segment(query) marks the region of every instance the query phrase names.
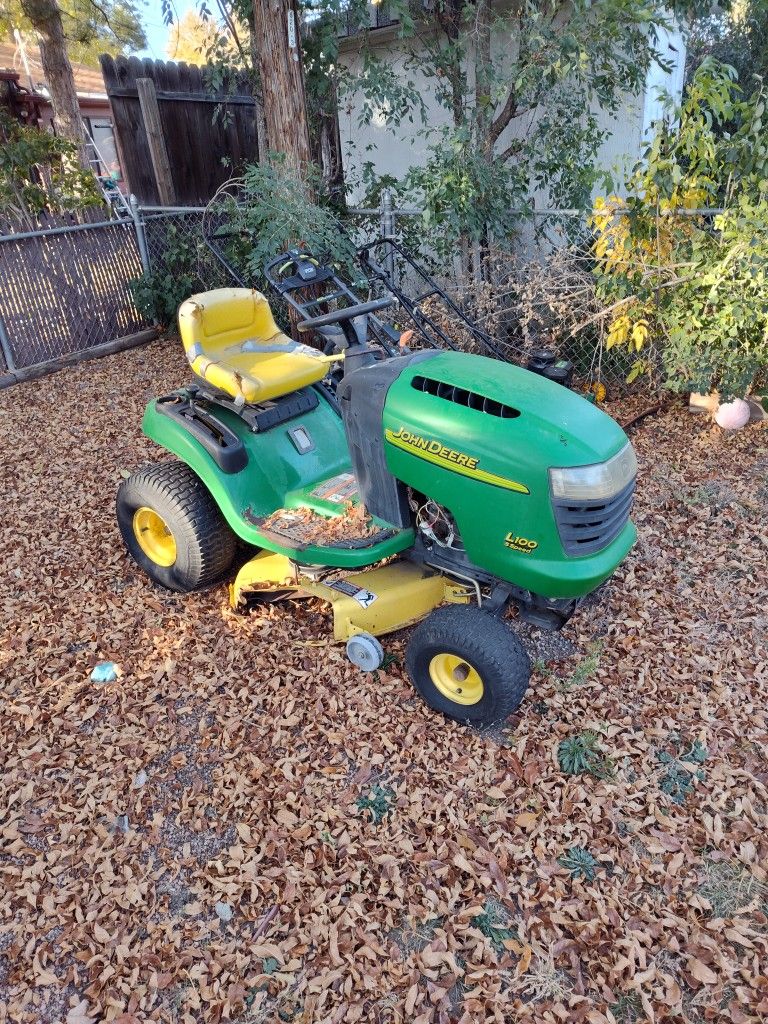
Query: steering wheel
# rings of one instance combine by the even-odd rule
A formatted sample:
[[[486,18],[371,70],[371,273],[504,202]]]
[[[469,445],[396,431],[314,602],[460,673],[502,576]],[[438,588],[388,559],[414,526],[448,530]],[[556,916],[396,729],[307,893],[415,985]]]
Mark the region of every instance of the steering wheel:
[[[297,324],[298,330],[302,332],[350,320],[355,317],[367,314],[390,307],[396,303],[396,298],[390,297],[375,300],[350,306],[325,314],[307,319]]]

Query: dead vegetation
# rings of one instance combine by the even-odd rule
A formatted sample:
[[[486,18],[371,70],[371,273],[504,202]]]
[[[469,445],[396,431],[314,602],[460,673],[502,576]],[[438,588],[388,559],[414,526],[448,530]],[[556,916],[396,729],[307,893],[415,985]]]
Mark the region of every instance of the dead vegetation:
[[[364,539],[375,536],[381,532],[381,528],[374,523],[364,506],[345,501],[343,513],[335,516],[322,515],[309,508],[293,508],[289,510],[279,509],[264,521],[263,528],[267,530],[299,532],[303,542],[328,547],[340,543]]]
[[[224,587],[187,598],[153,589],[123,553],[112,507],[121,472],[162,456],[139,432],[145,400],[186,380],[179,346],[158,343],[0,393],[3,524],[0,582],[3,771],[0,780],[0,1023],[47,1024],[247,1021],[262,1024],[447,1024],[668,1021],[758,1024],[768,1018],[766,867],[768,860],[768,669],[766,587],[768,568],[766,431],[756,427],[728,437],[675,407],[643,422],[634,436],[641,467],[637,507],[638,546],[613,581],[588,600],[536,669],[528,699],[502,732],[482,736],[435,716],[417,700],[402,670],[403,637],[385,641],[395,660],[373,677],[359,674],[330,639],[329,620],[316,603],[269,605],[249,617],[230,613]],[[564,771],[557,758],[563,741],[591,734],[612,772]],[[118,663],[119,679],[100,686],[88,677],[102,659]]]

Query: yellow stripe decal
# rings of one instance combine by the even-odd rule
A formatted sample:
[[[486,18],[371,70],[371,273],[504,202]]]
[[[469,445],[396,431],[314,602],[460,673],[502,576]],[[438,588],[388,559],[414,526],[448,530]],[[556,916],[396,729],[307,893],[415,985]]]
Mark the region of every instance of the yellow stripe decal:
[[[387,428],[384,433],[387,441],[397,447],[424,460],[461,475],[522,494],[530,494],[529,489],[521,483],[507,479],[480,469],[459,464],[439,454],[422,449],[398,436],[391,430]]]

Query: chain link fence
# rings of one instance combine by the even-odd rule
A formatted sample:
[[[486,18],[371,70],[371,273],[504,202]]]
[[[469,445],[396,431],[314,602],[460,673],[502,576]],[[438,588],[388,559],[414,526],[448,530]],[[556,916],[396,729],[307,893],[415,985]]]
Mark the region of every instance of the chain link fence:
[[[143,236],[149,273],[176,275],[182,270],[192,276],[199,285],[196,290],[205,290],[234,285],[233,279],[209,248],[203,237],[202,226],[205,207],[164,209],[148,207],[140,209],[140,232]]]
[[[567,224],[577,221],[587,239],[586,213],[574,210],[540,212],[549,221],[543,231],[524,223],[521,235],[475,259],[485,259],[484,278],[466,273],[466,254],[445,258],[427,243],[421,225],[421,210],[395,208],[386,189],[378,207],[348,209],[342,223],[357,245],[388,237],[412,251],[421,265],[473,321],[492,338],[510,361],[524,364],[531,350],[549,348],[573,362],[578,386],[601,397],[616,397],[632,392],[658,391],[658,354],[650,343],[642,353],[649,369],[630,382],[636,357],[623,348],[606,349],[605,323],[595,291],[590,242],[574,243]],[[194,291],[234,285],[236,281],[206,245],[202,231],[204,208],[146,208],[139,210],[148,267],[153,275],[168,276],[169,285],[184,269],[194,279]],[[435,295],[418,304],[463,349],[479,351],[465,327]],[[386,269],[399,288],[413,298],[428,290],[421,275],[389,253]],[[264,289],[264,282],[250,277],[242,265],[235,269],[245,283]],[[401,309],[393,314],[393,321],[403,329],[413,326]],[[270,297],[277,319],[281,320],[281,300]],[[373,285],[372,294],[382,290],[380,285]]]
[[[34,230],[14,230],[6,223],[0,236],[0,371],[12,379],[20,379],[31,368],[71,358],[151,328],[151,322],[136,309],[127,282],[141,273],[142,268],[133,218],[113,214],[106,220],[104,209],[71,217],[49,217],[44,227]]]
[[[138,207],[134,200],[116,209],[109,220],[52,226],[36,231],[0,235],[0,373],[45,363],[80,352],[85,352],[153,326],[149,311],[139,312],[132,283],[144,276],[160,294],[170,297],[167,325],[173,324],[176,301],[192,293],[237,283],[206,242],[203,233],[204,208]],[[506,358],[523,365],[533,349],[549,348],[573,362],[578,386],[610,399],[634,391],[658,390],[658,354],[650,343],[642,351],[649,370],[632,379],[636,357],[623,348],[606,349],[605,317],[596,294],[590,240],[583,210],[541,211],[545,230],[522,220],[521,235],[484,253],[459,251],[446,256],[431,246],[421,224],[421,210],[395,208],[386,189],[377,208],[347,210],[343,224],[357,245],[387,238],[403,244],[471,320],[490,336]],[[384,260],[386,274],[461,348],[478,352],[477,342],[438,294],[425,297],[425,278],[390,249]],[[392,315],[401,330],[412,326],[402,308]],[[244,283],[264,288],[242,265],[237,268]],[[277,319],[287,327],[287,317],[280,301],[271,298]],[[582,232],[567,231],[567,224],[579,223]],[[380,293],[382,285],[373,283],[370,294]],[[582,244],[572,242],[574,233],[583,236]]]

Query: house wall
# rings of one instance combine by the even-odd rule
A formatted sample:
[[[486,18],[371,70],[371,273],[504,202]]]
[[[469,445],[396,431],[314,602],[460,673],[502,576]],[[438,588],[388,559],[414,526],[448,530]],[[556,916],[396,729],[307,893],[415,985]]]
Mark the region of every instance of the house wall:
[[[422,124],[419,118],[401,123],[397,128],[389,128],[376,114],[368,124],[359,124],[364,100],[359,94],[344,98],[340,112],[340,129],[347,181],[351,186],[351,202],[359,201],[364,191],[360,183],[361,168],[368,161],[373,163],[378,175],[388,174],[402,178],[411,166],[424,164],[430,139],[424,137]],[[649,71],[645,89],[636,95],[624,95],[616,114],[596,108],[599,127],[610,133],[598,153],[598,167],[620,173],[630,169],[641,155],[643,134],[649,129],[652,120],[660,115],[659,90],[664,89],[678,99],[682,92],[685,47],[681,33],[662,33],[660,47],[675,66],[669,75],[656,66]],[[407,70],[408,62],[423,53],[425,47],[419,41],[397,39],[396,29],[383,29],[369,35],[369,47],[378,58],[387,60],[402,77],[409,75],[424,99],[429,127],[450,124],[450,114],[434,97],[434,80],[417,71]],[[362,59],[359,40],[352,39],[342,44],[340,60],[354,72],[360,70]],[[501,60],[515,42],[510,34],[496,31],[492,41],[493,51]],[[521,123],[507,129],[499,141],[499,149],[511,141],[513,131],[526,131],[530,126],[523,116]],[[537,207],[548,206],[546,194],[535,197]]]
[[[406,120],[396,128],[389,128],[375,112],[370,122],[361,125],[360,120],[364,105],[363,97],[358,93],[344,97],[340,106],[339,121],[346,182],[351,186],[351,201],[359,200],[364,191],[358,182],[365,162],[373,162],[378,175],[390,175],[401,179],[411,166],[423,164],[426,160],[429,141],[422,136],[423,123],[415,116],[413,122]],[[450,123],[450,113],[436,101],[433,92],[434,81],[417,71],[406,71],[407,62],[424,49],[416,41],[398,39],[394,31],[387,29],[369,36],[369,48],[378,59],[387,61],[400,77],[412,78],[425,103],[427,113],[426,120],[431,128]],[[343,44],[339,59],[354,73],[360,71],[363,60],[358,48],[359,41],[354,39]]]
[[[94,141],[98,152],[91,152],[92,146],[88,147],[95,171],[99,174],[112,177],[119,187],[123,188],[125,183],[114,138],[112,110],[109,101],[106,97],[91,97],[78,95],[79,109],[89,135]],[[53,132],[53,113],[48,99],[42,99],[39,106],[41,116],[40,126]]]

